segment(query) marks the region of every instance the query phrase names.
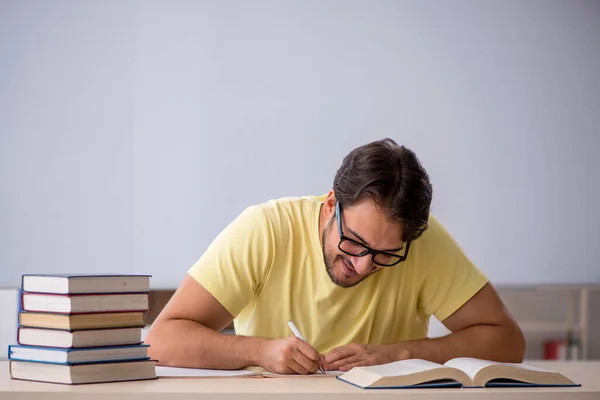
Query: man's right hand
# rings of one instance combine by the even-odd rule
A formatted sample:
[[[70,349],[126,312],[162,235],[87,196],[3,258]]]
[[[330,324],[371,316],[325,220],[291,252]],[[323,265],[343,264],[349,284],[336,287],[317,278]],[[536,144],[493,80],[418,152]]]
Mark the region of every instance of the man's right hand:
[[[306,374],[315,373],[320,365],[324,363],[324,357],[306,342],[298,338],[292,336],[284,339],[268,339],[259,347],[260,354],[259,358],[260,362],[260,366],[271,372],[282,374]]]

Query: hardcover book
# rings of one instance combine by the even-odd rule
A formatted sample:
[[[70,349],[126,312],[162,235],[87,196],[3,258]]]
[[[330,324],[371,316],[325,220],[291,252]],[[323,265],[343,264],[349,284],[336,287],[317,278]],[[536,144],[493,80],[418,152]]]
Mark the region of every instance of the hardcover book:
[[[97,274],[26,274],[22,276],[21,288],[24,292],[30,292],[64,294],[99,293],[130,293],[149,292],[151,275]]]

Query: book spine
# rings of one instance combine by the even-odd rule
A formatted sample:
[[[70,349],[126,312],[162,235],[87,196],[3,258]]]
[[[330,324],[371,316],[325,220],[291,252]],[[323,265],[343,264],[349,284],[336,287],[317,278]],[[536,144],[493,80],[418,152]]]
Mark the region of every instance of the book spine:
[[[24,293],[22,288],[19,288],[18,291],[17,310],[17,327],[20,326],[21,326],[20,320],[20,316],[23,311],[23,293]]]

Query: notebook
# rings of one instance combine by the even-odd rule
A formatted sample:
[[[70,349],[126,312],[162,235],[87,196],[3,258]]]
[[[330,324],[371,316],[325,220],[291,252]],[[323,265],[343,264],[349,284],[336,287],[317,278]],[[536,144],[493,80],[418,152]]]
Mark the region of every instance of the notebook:
[[[160,366],[156,366],[156,373],[158,378],[216,378],[249,377],[256,377],[275,378],[279,377],[288,378],[301,378],[305,377],[318,378],[334,377],[342,373],[341,371],[326,371],[325,374],[319,372],[305,375],[299,374],[279,374],[267,371],[259,367],[250,367],[238,370],[199,369],[195,368],[187,368]]]

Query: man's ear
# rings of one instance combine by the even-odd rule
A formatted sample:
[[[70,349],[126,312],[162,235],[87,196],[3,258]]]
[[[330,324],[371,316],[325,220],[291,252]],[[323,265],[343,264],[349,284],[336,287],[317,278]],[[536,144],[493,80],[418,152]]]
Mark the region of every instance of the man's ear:
[[[323,206],[323,212],[324,216],[326,219],[330,219],[333,215],[335,211],[336,205],[336,200],[335,193],[333,189],[331,189],[328,193],[324,201]]]

